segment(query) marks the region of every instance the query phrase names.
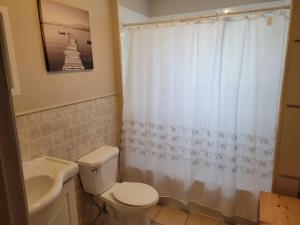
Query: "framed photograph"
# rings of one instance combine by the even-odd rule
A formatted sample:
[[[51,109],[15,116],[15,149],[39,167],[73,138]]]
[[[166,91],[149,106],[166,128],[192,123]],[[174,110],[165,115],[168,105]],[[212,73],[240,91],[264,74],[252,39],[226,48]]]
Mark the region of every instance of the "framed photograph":
[[[85,10],[72,7],[50,0],[39,0],[39,7],[40,21],[42,32],[47,71],[51,72],[64,71],[76,71],[89,70],[93,69],[93,61],[89,16],[89,12]]]

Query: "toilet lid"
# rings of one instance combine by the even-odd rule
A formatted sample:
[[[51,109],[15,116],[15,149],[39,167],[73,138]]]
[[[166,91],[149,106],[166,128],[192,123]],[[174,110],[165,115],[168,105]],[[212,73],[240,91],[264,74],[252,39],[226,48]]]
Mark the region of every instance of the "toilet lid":
[[[141,183],[129,182],[123,182],[113,190],[112,194],[115,199],[124,204],[132,206],[145,206],[153,203],[158,200],[159,196],[156,190],[152,187],[146,184]]]

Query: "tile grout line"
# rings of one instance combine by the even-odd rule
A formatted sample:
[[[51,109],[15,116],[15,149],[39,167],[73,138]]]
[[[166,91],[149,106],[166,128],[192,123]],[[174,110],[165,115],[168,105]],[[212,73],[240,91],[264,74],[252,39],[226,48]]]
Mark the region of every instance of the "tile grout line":
[[[162,224],[158,222],[156,222],[156,220],[158,216],[163,208],[163,207],[167,208],[169,207],[161,206],[160,207],[158,211],[153,218],[153,221],[150,223],[153,225],[165,225],[163,224]],[[187,225],[189,218],[191,215],[191,213],[184,212],[188,215],[187,216],[184,223],[181,225]],[[219,220],[218,224],[216,225],[223,225],[224,223],[224,221],[223,220]],[[208,216],[205,216],[212,219],[215,219],[216,221],[216,218]]]
[[[185,222],[184,225],[186,225],[188,220],[190,216],[190,213],[187,213],[187,217]]]
[[[158,215],[163,207],[164,206],[160,206],[158,211],[153,218],[153,222],[155,222],[156,224],[156,219]]]
[[[155,225],[164,225],[157,222],[153,222],[150,224]]]

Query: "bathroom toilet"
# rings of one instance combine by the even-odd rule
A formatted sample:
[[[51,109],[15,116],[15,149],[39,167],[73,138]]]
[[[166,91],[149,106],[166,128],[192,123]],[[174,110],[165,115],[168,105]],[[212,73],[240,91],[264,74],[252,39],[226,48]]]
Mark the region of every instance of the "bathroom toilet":
[[[151,225],[150,221],[147,216],[149,212],[157,203],[159,199],[159,195],[155,189],[149,185],[141,183],[129,182],[117,183],[117,178],[118,158],[119,152],[118,147],[104,146],[84,156],[77,161],[79,168],[79,172],[83,187],[85,192],[93,194],[96,199],[99,198],[105,203],[107,209],[111,220],[113,220],[116,215],[123,215],[126,225]]]

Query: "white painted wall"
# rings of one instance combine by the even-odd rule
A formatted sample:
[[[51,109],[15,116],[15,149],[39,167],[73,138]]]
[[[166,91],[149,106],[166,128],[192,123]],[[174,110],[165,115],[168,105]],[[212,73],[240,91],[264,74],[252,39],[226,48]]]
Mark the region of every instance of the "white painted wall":
[[[290,5],[291,0],[286,0],[266,1],[262,0],[254,4],[253,5],[253,0],[251,4],[236,5],[232,7],[222,7],[221,8],[222,4],[218,7],[214,9],[203,10],[191,12],[183,12],[184,10],[181,11],[184,13],[176,13],[168,15],[156,16],[149,17],[131,9],[121,6],[119,7],[119,11],[121,23],[130,23],[150,21],[168,20],[173,19],[192,17],[199,16],[211,15],[222,12],[222,10],[226,10],[230,12],[235,12],[248,10],[252,10],[268,8]],[[169,0],[162,0],[155,4],[165,4],[164,2]],[[246,2],[250,2],[247,0],[243,1]],[[235,2],[240,2],[239,0]],[[179,0],[182,1],[184,0]]]
[[[128,23],[139,22],[143,22],[149,20],[150,18],[138,12],[128,8],[121,6],[119,6],[119,16],[121,23]]]
[[[87,71],[79,71],[70,73],[64,72],[48,74],[46,70],[40,24],[37,4],[37,0],[0,0],[0,6],[8,6],[8,12],[17,66],[20,86],[23,95],[14,96],[14,100],[15,112],[18,114],[66,104],[116,93],[117,89],[115,79],[115,67],[113,47],[113,37],[111,13],[112,9],[112,0],[86,0],[82,1],[76,0],[55,0],[61,3],[78,8],[88,10],[90,16],[91,34],[94,64],[94,69]]]
[[[119,5],[128,9],[130,9],[136,12],[145,16],[150,16],[150,0],[119,0]]]
[[[278,1],[265,2],[253,4],[248,4],[231,7],[226,7],[224,8],[220,7],[216,9],[205,10],[193,12],[185,13],[160,16],[152,17],[148,21],[153,21],[168,20],[184,18],[202,16],[213,15],[215,14],[224,12],[225,10],[228,12],[235,12],[251,10],[263,9],[286,6],[291,4],[291,0],[276,0]]]
[[[150,3],[150,16],[153,17],[158,17],[162,16],[178,14],[194,12],[207,10],[223,8],[239,6],[242,5],[259,3],[270,2],[274,0],[151,0]]]

